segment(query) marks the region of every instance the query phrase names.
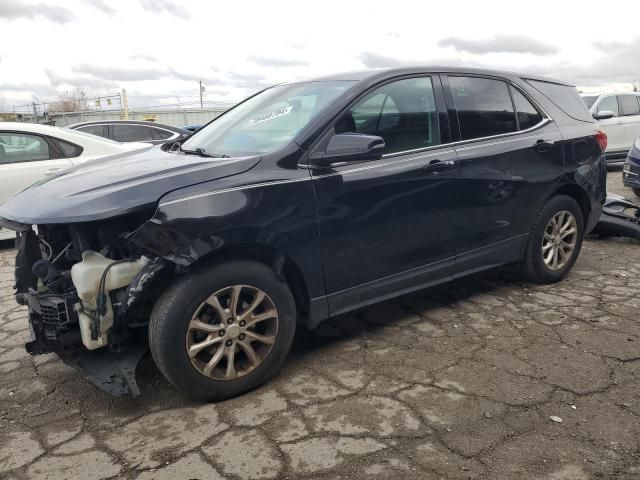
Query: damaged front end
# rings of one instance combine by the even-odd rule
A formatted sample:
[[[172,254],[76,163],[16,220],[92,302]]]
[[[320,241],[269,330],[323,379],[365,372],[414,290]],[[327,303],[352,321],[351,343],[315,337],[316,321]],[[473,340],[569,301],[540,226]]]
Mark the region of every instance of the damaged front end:
[[[622,196],[613,194],[608,194],[599,220],[592,233],[602,236],[624,236],[634,238],[640,238],[640,207]]]
[[[28,225],[0,219],[1,226],[18,231],[18,251],[15,270],[16,302],[28,307],[32,340],[25,345],[29,354],[55,353],[66,363],[80,370],[85,377],[101,389],[115,396],[138,396],[140,392],[135,380],[136,365],[147,350],[147,329],[149,315],[154,302],[174,271],[172,264],[137,247],[128,241],[128,236],[152,215],[153,211],[141,211],[101,221],[70,224],[37,225],[37,233]]]

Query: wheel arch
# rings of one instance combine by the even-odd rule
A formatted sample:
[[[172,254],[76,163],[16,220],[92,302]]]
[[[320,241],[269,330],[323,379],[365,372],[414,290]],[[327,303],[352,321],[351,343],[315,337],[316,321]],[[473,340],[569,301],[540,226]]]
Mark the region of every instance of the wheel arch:
[[[555,196],[564,195],[571,197],[577,202],[583,215],[583,221],[585,228],[588,221],[591,208],[588,194],[577,184],[568,183],[570,184],[565,184],[559,187],[546,199],[545,203]]]
[[[299,320],[306,323],[310,308],[310,295],[307,283],[301,269],[296,262],[283,252],[272,246],[259,243],[241,243],[232,245],[224,246],[201,257],[191,265],[190,269],[203,267],[213,263],[243,260],[252,260],[263,264],[273,269],[277,276],[281,278],[289,287],[294,298],[299,316]]]

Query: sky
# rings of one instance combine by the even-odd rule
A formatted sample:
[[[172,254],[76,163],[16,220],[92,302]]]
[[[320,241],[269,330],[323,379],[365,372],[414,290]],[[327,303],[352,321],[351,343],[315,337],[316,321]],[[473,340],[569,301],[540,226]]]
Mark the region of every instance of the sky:
[[[582,91],[628,90],[634,81],[640,82],[640,2],[569,2],[538,0],[534,2],[470,1],[443,2],[409,1],[347,1],[145,0],[0,0],[0,110],[12,111],[13,105],[55,101],[65,91],[80,87],[89,97],[118,94],[122,88],[127,89],[130,106],[199,105],[199,80],[206,86],[204,102],[234,103],[271,84],[339,72],[404,65],[437,65],[498,68],[553,77],[576,84]]]

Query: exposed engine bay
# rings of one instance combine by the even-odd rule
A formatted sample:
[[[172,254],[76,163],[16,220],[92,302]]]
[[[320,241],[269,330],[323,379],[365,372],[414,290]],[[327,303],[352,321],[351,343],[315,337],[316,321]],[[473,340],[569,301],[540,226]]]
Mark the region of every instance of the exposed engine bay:
[[[101,221],[63,225],[37,225],[37,233],[29,226],[21,226],[17,241],[19,250],[16,259],[16,298],[19,304],[28,306],[32,340],[25,346],[30,354],[57,353],[65,362],[82,369],[84,375],[101,389],[118,396],[140,394],[133,375],[137,363],[146,350],[146,332],[150,312],[154,302],[174,271],[173,264],[140,249],[127,241],[127,236],[149,217],[149,212],[142,211]],[[100,354],[87,356],[97,350]]]

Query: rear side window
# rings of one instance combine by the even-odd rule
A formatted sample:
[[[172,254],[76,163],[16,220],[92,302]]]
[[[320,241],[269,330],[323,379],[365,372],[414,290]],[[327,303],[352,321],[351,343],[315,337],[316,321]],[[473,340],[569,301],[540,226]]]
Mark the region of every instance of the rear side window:
[[[640,110],[638,106],[638,102],[635,95],[618,95],[618,101],[620,105],[621,115],[625,116],[634,115],[640,115]]]
[[[89,126],[81,127],[76,130],[78,130],[87,133],[106,138],[107,136],[105,132],[105,126],[103,125],[91,125]]]
[[[153,140],[153,136],[151,128],[143,125],[137,125],[127,124],[123,125],[119,124],[114,124],[112,127],[113,135],[113,139],[120,142],[126,142],[149,141]]]
[[[593,118],[584,102],[579,95],[575,87],[548,82],[535,80],[525,80],[539,91],[565,113],[569,116],[577,120],[587,122],[594,122]]]
[[[617,98],[614,96],[609,96],[603,98],[598,105],[597,110],[598,112],[607,111],[612,111],[614,114],[614,116],[619,116],[619,107]]]
[[[542,116],[530,101],[518,90],[516,88],[510,87],[518,119],[519,129],[521,130],[525,130],[536,125],[542,121]]]
[[[449,80],[458,117],[462,140],[485,137],[517,131],[516,119],[508,87],[505,81],[473,77],[466,77],[450,76]]]
[[[62,140],[55,139],[56,144],[63,153],[65,157],[70,158],[78,157],[82,153],[83,149],[79,146]]]
[[[51,159],[48,143],[43,138],[39,136],[13,132],[0,132],[0,164],[47,160]]]

